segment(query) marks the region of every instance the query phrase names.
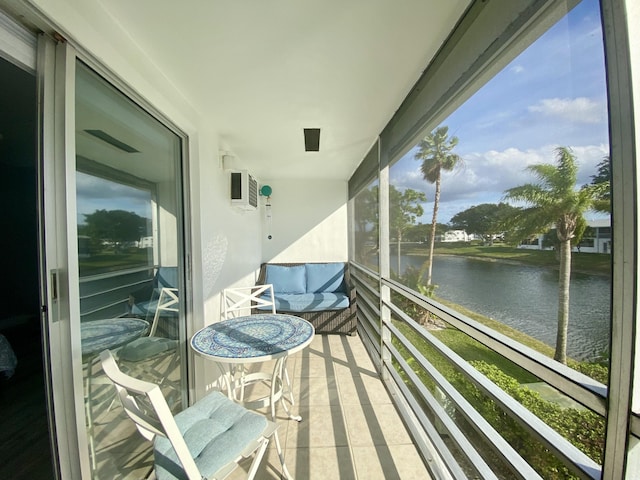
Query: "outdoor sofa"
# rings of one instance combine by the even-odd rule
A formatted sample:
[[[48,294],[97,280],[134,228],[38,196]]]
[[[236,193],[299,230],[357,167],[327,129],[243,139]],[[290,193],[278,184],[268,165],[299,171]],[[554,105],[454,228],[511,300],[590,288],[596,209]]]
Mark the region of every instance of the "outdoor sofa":
[[[355,290],[351,288],[348,267],[344,262],[331,262],[329,263],[266,263],[261,265],[257,285],[272,284],[274,288],[274,295],[277,312],[295,315],[308,320],[316,328],[316,333],[343,334],[356,335],[356,313]]]

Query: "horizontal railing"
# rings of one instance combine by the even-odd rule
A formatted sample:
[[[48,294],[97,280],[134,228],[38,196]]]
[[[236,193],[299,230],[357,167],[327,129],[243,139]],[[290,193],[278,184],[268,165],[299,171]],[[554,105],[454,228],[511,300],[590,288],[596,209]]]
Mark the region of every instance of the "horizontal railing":
[[[540,478],[539,474],[493,427],[433,364],[405,333],[410,333],[439,355],[460,375],[529,435],[578,478],[600,479],[602,467],[481,373],[391,301],[383,301],[379,290],[388,287],[393,294],[416,305],[537,377],[599,416],[606,416],[607,390],[606,386],[523,345],[518,342],[416,292],[363,266],[351,263],[351,275],[357,294],[359,332],[389,389],[393,392],[408,425],[415,437],[424,439],[416,443],[424,449],[423,456],[427,459],[438,458],[446,469],[446,476],[453,478]],[[391,318],[383,323],[381,308],[388,308]]]
[[[80,313],[83,321],[122,316],[126,314],[129,296],[133,293],[151,285],[156,266],[146,266],[137,268],[115,271],[82,277],[79,282],[80,294]]]

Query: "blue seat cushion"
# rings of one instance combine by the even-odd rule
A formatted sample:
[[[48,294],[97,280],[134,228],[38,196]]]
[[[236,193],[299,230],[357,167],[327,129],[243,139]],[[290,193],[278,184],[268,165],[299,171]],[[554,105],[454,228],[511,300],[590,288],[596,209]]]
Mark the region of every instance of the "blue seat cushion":
[[[306,269],[306,293],[344,292],[345,294],[346,290],[344,279],[345,266],[344,263],[310,263],[305,265]]]
[[[202,476],[210,479],[218,470],[236,459],[249,443],[259,438],[268,422],[264,416],[249,411],[230,400],[220,392],[213,392],[196,403],[175,416],[176,423]],[[163,437],[156,437],[154,444],[154,453],[156,476],[158,480],[188,480],[169,440]]]
[[[160,289],[154,289],[151,300],[147,301],[141,301],[137,302],[131,306],[130,314],[142,317],[146,318],[155,315],[157,308],[160,293]],[[171,310],[162,310],[160,316],[163,317],[175,317],[179,314]]]
[[[265,283],[274,285],[274,293],[301,294],[306,292],[306,271],[304,265],[294,266],[266,265],[266,276]]]
[[[154,287],[161,288],[178,288],[178,271],[177,267],[159,267],[156,273],[154,281]]]
[[[316,293],[294,294],[275,294],[274,297],[277,311],[292,312],[312,312],[334,310],[342,310],[349,307],[349,299],[346,294],[337,292],[331,293]],[[261,310],[270,310],[270,307],[257,307]]]
[[[158,298],[158,294],[157,290],[154,290],[154,294],[155,300],[146,301],[139,301],[132,305],[130,313],[136,316],[144,317],[146,318],[148,314],[154,315],[157,308]]]

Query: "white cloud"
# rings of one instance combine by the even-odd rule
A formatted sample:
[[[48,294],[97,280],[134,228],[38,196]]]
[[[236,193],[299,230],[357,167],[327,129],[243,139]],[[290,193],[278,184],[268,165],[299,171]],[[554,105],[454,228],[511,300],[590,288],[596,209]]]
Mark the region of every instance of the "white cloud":
[[[601,102],[597,102],[585,97],[579,97],[574,99],[564,98],[551,98],[543,99],[536,104],[528,107],[529,112],[540,113],[547,116],[559,117],[563,119],[578,123],[599,123],[605,118],[606,108]]]
[[[556,159],[555,149],[558,145],[548,145],[535,149],[522,150],[515,148],[508,148],[502,151],[492,150],[464,155],[464,167],[454,172],[445,172],[442,177],[441,208],[442,221],[447,222],[451,216],[472,206],[484,203],[496,203],[502,201],[505,190],[536,180],[526,168],[530,165],[544,163],[554,163]],[[411,161],[400,162],[391,169],[391,182],[398,188],[410,188],[427,193],[428,202],[424,205],[425,211],[424,220],[428,221],[431,216],[435,187],[424,180],[420,171],[419,162]],[[608,153],[608,145],[583,145],[572,147],[578,163],[578,186],[591,181],[591,176],[595,174],[597,165]]]
[[[525,70],[525,68],[521,65],[513,65],[510,70],[515,74],[519,74],[524,72]]]

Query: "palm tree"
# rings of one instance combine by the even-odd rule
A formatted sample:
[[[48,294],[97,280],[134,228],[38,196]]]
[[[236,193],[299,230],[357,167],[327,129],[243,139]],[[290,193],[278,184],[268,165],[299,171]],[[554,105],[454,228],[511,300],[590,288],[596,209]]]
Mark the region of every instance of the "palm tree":
[[[569,295],[571,264],[571,240],[581,232],[586,224],[583,214],[594,207],[598,200],[602,186],[586,185],[580,189],[576,189],[577,169],[576,159],[569,147],[558,147],[556,151],[556,164],[541,164],[531,165],[527,169],[537,177],[539,183],[527,184],[509,189],[505,192],[505,198],[529,205],[519,210],[511,219],[510,231],[520,239],[547,231],[555,224],[555,228],[559,246],[559,282],[556,350],[554,359],[566,365],[567,336],[569,313]]]
[[[427,286],[430,286],[432,282],[432,269],[434,246],[441,187],[441,171],[451,171],[462,163],[461,157],[451,151],[457,146],[459,140],[455,136],[448,138],[448,126],[441,126],[426,136],[418,145],[419,149],[414,158],[422,161],[421,167],[421,171],[425,180],[430,183],[435,185],[435,191],[428,262],[428,271]]]

